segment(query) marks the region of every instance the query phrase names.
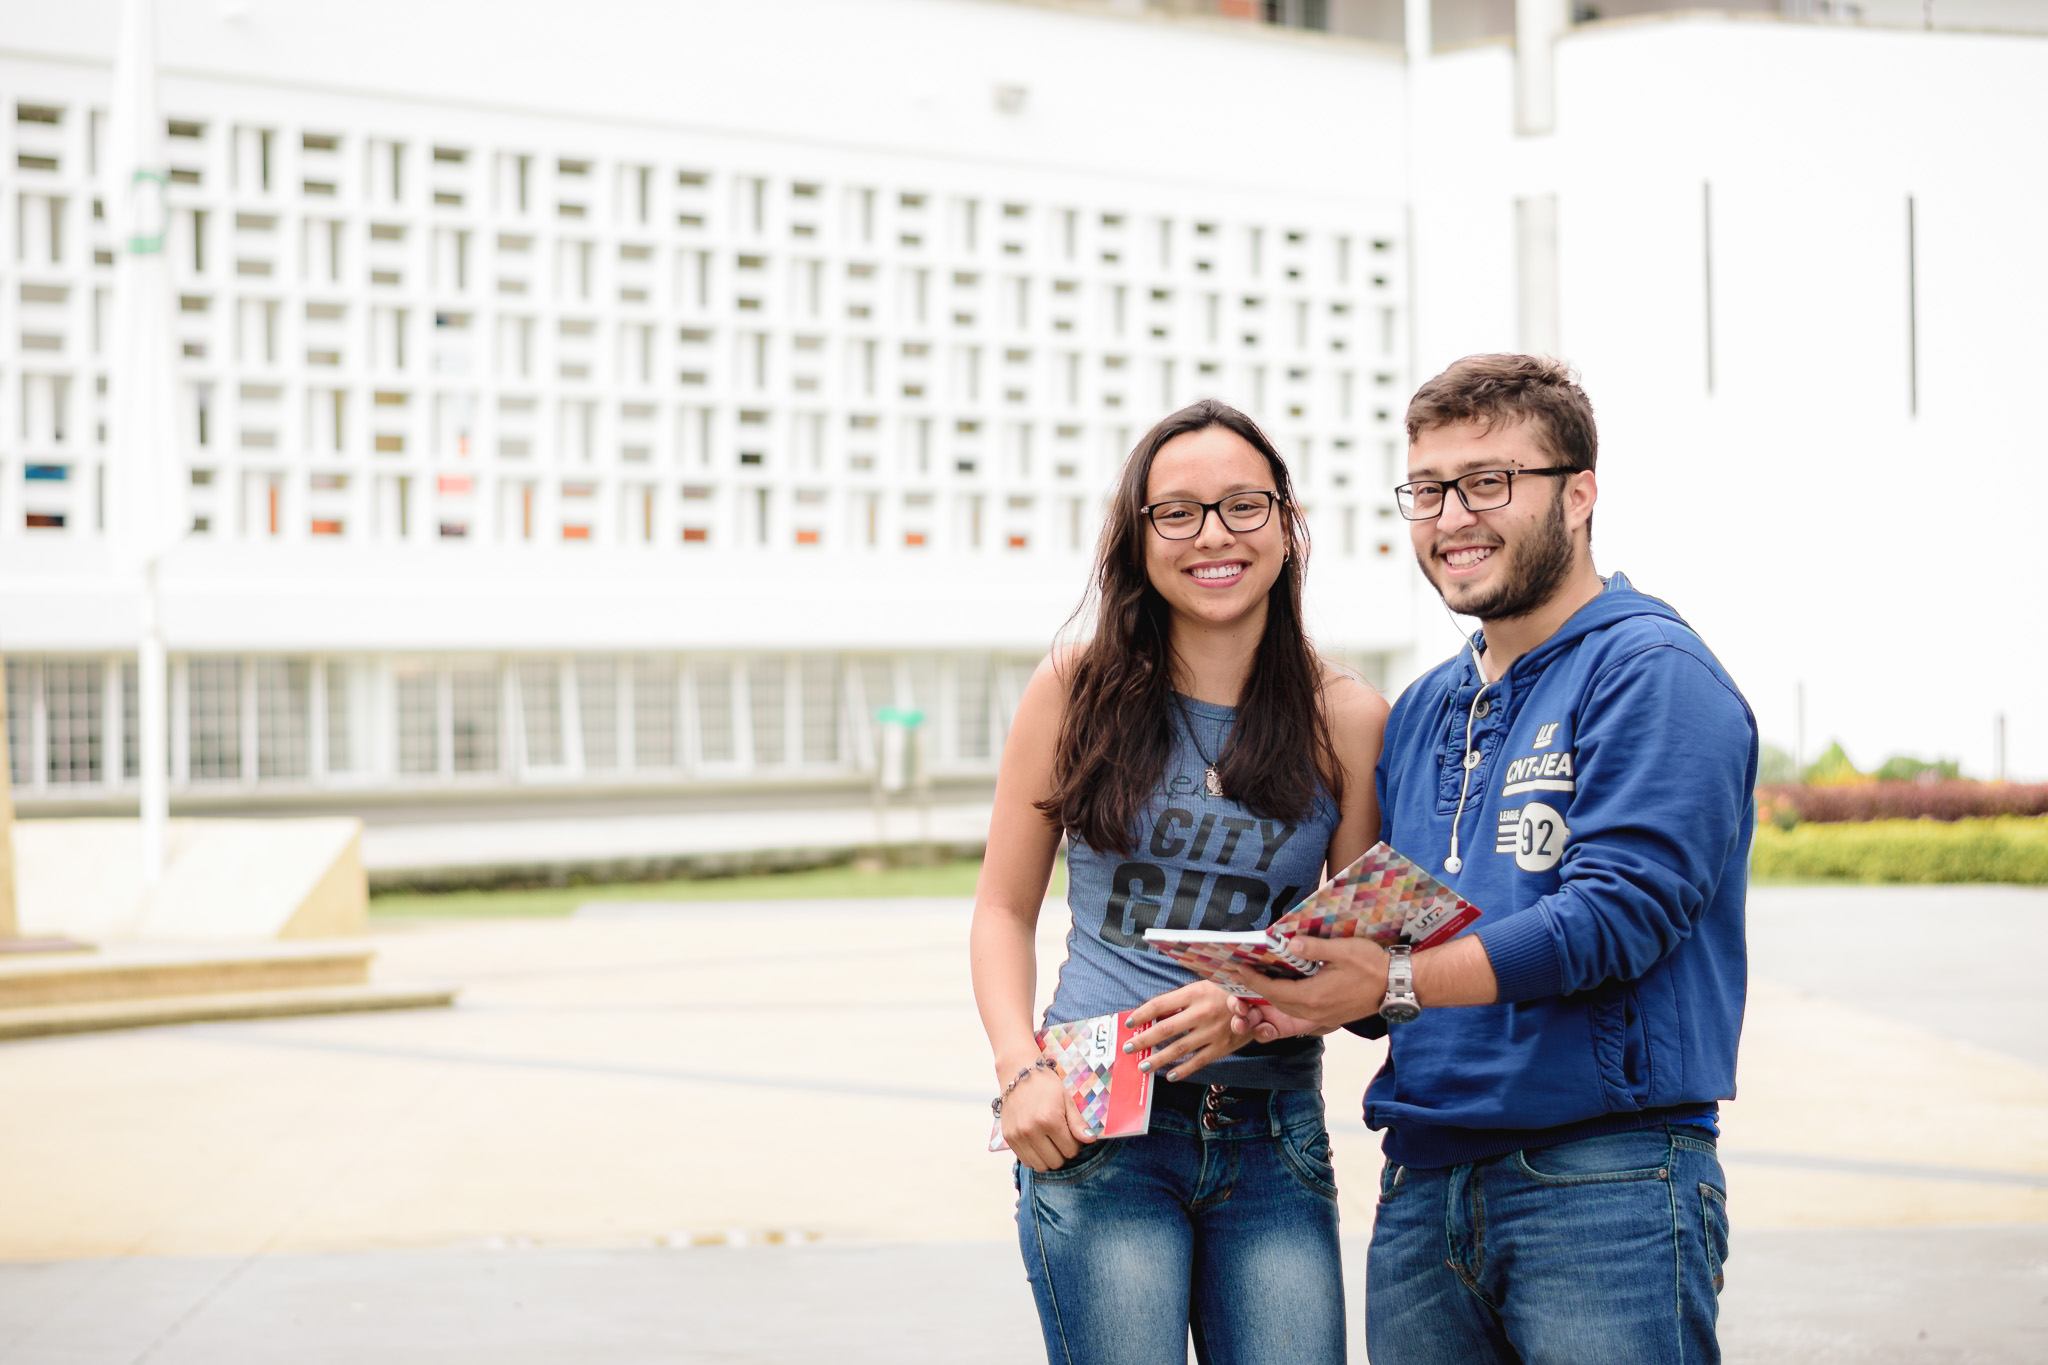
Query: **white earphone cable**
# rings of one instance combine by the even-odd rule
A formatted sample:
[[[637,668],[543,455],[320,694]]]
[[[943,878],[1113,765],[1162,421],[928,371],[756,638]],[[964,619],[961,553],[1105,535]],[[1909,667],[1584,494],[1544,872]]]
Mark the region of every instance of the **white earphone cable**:
[[[1483,682],[1468,709],[1465,737],[1461,761],[1463,771],[1459,801],[1454,816],[1449,855],[1443,863],[1444,871],[1454,874],[1461,872],[1463,863],[1460,854],[1460,828],[1469,793],[1471,777],[1479,761],[1479,754],[1472,746],[1472,734],[1480,701],[1492,684]],[[1484,675],[1478,651],[1467,639],[1466,646],[1472,657],[1475,669],[1483,680]]]

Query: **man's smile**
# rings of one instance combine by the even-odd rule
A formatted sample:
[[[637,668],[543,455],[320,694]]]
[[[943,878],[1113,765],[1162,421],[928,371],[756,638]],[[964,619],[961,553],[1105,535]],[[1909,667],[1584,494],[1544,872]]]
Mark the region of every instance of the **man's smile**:
[[[1500,546],[1490,545],[1468,545],[1436,551],[1436,556],[1451,573],[1458,574],[1473,572],[1492,558]]]

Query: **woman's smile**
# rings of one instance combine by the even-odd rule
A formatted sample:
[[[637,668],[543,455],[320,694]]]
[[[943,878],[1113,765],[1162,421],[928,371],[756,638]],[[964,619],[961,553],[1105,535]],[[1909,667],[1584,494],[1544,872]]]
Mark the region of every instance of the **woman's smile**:
[[[1220,561],[1212,560],[1192,565],[1182,571],[1204,589],[1217,589],[1233,587],[1243,580],[1249,562],[1240,558]]]

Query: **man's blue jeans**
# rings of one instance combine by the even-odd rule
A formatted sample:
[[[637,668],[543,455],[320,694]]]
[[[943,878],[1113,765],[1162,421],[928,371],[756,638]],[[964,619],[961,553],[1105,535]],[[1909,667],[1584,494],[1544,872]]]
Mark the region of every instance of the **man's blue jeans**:
[[[1203,1365],[1343,1365],[1345,1328],[1334,1177],[1320,1094],[1314,1091],[1225,1090],[1212,1102],[1210,1087],[1161,1082],[1146,1136],[1096,1142],[1058,1171],[1042,1174],[1018,1167],[1020,1241],[1053,1365],[1185,1365],[1190,1337]]]
[[[1728,1238],[1724,1179],[1709,1131],[1677,1124],[1512,1153],[1476,1163],[1428,1170],[1386,1165],[1368,1264],[1367,1333],[1370,1359],[1390,1365],[1711,1365],[1719,1360],[1715,1324]]]

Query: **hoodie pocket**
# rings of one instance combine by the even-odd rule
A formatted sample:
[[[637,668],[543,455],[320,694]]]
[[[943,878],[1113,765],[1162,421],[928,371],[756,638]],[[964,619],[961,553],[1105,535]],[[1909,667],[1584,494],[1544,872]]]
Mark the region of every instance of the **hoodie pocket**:
[[[1616,984],[1603,991],[1589,1006],[1594,1061],[1609,1112],[1641,1109],[1650,1090],[1650,1059],[1641,1011],[1632,985]]]

